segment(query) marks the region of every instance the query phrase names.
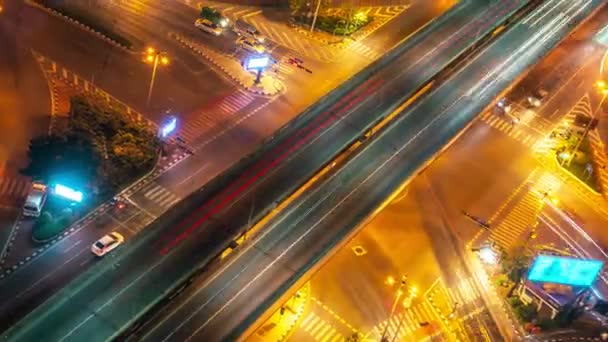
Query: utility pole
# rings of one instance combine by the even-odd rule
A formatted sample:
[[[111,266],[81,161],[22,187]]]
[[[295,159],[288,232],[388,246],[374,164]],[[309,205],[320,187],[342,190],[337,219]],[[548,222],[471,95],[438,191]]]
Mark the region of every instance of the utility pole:
[[[381,342],[388,342],[387,338],[386,337],[388,330],[389,324],[396,310],[396,308],[399,302],[399,300],[403,293],[403,289],[405,288],[407,281],[407,276],[403,275],[401,279],[401,282],[399,288],[398,288],[395,300],[392,306],[391,312],[388,319],[381,338]]]
[[[320,10],[321,2],[323,0],[318,0],[315,12],[313,18],[313,19],[310,30],[311,34],[314,30],[314,29],[316,22],[319,10]]]

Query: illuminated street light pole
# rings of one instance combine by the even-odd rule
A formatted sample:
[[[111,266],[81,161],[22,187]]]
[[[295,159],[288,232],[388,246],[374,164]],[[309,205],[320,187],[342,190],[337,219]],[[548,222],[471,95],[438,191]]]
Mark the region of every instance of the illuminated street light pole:
[[[603,80],[605,78],[604,75],[604,68],[606,64],[608,61],[608,49],[606,49],[606,51],[603,56],[601,61],[600,70],[600,76]]]
[[[167,65],[169,62],[169,60],[165,53],[161,51],[157,51],[153,48],[149,47],[146,51],[146,57],[145,61],[149,63],[153,63],[152,75],[149,86],[147,100],[147,107],[149,107],[150,102],[156,75],[156,73],[159,62],[163,65]]]
[[[580,147],[581,143],[586,137],[590,130],[596,116],[599,111],[602,107],[603,103],[608,95],[608,85],[603,81],[598,81],[596,84],[603,96],[598,106],[595,111],[593,111],[588,124],[586,126],[583,134],[577,143],[574,150],[568,160],[567,167],[570,167],[571,163]]]
[[[403,295],[403,288],[405,287],[407,279],[407,276],[403,275],[401,278],[401,282],[397,291],[396,297],[394,302],[392,306],[392,308],[382,335],[381,338],[381,342],[386,342],[388,341],[386,337],[386,335],[388,331],[388,327],[391,320],[394,315],[397,306],[399,302],[400,297]]]
[[[411,307],[411,303],[414,298],[417,297],[417,293],[418,291],[416,287],[415,286],[411,286],[408,291],[409,293],[407,298],[403,300],[403,305],[405,309],[409,309]],[[393,337],[392,342],[395,342],[397,339],[401,328],[405,319],[405,314],[400,320],[396,331]]]
[[[310,30],[311,34],[314,30],[314,29],[318,14],[321,5],[321,1],[323,0],[318,0],[315,12],[313,18],[313,19]]]

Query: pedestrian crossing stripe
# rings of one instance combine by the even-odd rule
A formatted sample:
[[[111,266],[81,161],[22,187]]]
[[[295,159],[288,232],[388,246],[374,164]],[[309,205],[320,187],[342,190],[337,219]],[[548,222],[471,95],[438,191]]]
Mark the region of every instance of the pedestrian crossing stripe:
[[[383,334],[386,328],[386,335],[390,341],[396,336],[396,340],[400,340],[408,335],[412,334],[420,328],[420,323],[425,322],[430,322],[435,320],[436,316],[433,311],[429,303],[425,301],[421,303],[403,311],[394,314],[390,320],[386,320],[376,325],[372,330],[373,332],[379,339]]]
[[[187,143],[191,143],[201,136],[203,134],[216,127],[222,120],[233,116],[244,108],[251,104],[256,98],[255,96],[242,91],[239,91],[224,98],[213,108],[209,110],[203,110],[197,113],[193,113],[190,117],[186,117],[183,121],[184,122],[181,128],[181,136],[185,139]]]
[[[521,240],[523,233],[534,225],[541,210],[543,205],[544,194],[556,191],[561,185],[561,181],[556,177],[549,173],[545,173],[535,182],[533,190],[528,192],[496,227],[490,231],[490,240],[494,241],[503,248],[508,249],[512,247]]]
[[[307,333],[316,341],[328,342],[332,342],[344,339],[344,335],[340,333],[337,329],[328,322],[323,319],[311,311],[306,317],[300,324],[300,327]]]
[[[14,198],[18,199],[25,198],[29,192],[31,185],[31,181],[25,178],[13,177],[0,177],[0,198]]]
[[[144,197],[160,206],[164,208],[168,208],[178,202],[181,198],[171,192],[160,185],[153,183],[143,188],[144,193]]]
[[[533,135],[526,132],[521,129],[511,120],[506,118],[500,117],[488,111],[483,113],[480,117],[483,122],[487,124],[493,128],[498,130],[506,134],[512,138],[516,140],[525,145],[533,146],[537,143],[537,138]],[[535,150],[537,149],[535,146]]]
[[[219,106],[224,112],[233,114],[233,113],[237,112],[243,108],[251,103],[255,98],[254,96],[245,93],[241,91],[236,92],[238,93],[232,94],[225,98],[220,102]]]
[[[518,242],[521,238],[521,236],[536,220],[536,218],[542,207],[542,203],[537,196],[532,193],[527,193],[521,201],[517,203],[513,209],[500,223],[495,229],[491,230],[490,239],[502,247],[508,249]]]

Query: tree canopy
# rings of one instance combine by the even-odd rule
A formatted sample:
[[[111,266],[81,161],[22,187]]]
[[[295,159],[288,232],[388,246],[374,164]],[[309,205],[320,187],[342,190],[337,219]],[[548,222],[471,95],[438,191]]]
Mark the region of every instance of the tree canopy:
[[[79,179],[86,184],[107,191],[115,190],[153,166],[159,142],[152,131],[146,126],[129,121],[126,116],[105,103],[80,96],[71,98],[70,118],[68,128],[63,135],[56,134],[34,138],[30,142],[28,153],[30,164],[21,172],[35,179],[46,182],[52,181],[55,177]]]

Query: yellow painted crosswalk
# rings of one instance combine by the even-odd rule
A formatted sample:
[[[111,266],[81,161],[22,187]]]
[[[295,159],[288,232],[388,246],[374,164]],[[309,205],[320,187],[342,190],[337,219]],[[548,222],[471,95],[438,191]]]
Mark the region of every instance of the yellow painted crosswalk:
[[[27,177],[21,176],[0,176],[0,201],[13,200],[20,201],[25,199],[30,190],[31,186],[31,181]]]
[[[533,146],[538,139],[538,136],[531,132],[523,125],[515,122],[514,119],[504,115],[495,114],[490,111],[486,111],[480,115],[480,120],[493,128],[502,132],[514,139],[527,146]]]
[[[430,304],[426,301],[419,302],[420,303],[400,312],[395,313],[392,318],[381,323],[375,326],[372,332],[368,338],[379,340],[386,331],[385,337],[388,337],[388,340],[403,341],[412,340],[416,331],[420,330],[421,323],[429,323],[436,320],[436,317]]]
[[[530,230],[537,220],[537,217],[543,206],[545,197],[558,189],[561,185],[561,181],[551,173],[546,172],[540,176],[534,185],[501,221],[497,226],[490,231],[490,239],[504,249],[508,249],[514,246],[518,241],[522,241],[525,232]]]
[[[343,333],[337,330],[339,329],[333,325],[333,324],[317,315],[316,313],[311,311],[302,321],[299,326],[309,335],[309,337],[315,341],[325,342],[329,342],[344,341],[345,338]]]

